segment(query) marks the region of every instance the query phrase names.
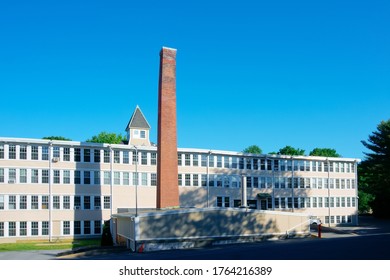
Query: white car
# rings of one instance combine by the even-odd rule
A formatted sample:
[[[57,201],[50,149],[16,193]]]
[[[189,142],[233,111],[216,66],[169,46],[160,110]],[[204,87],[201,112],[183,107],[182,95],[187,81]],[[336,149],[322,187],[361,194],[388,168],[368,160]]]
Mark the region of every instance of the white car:
[[[321,220],[317,217],[315,216],[310,216],[310,225],[317,225],[322,224]]]

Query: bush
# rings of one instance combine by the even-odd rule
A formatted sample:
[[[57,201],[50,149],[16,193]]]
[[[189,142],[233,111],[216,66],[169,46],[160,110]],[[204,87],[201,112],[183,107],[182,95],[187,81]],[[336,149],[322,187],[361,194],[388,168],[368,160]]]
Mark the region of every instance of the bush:
[[[103,228],[103,230],[101,242],[101,246],[113,246],[113,240],[112,235],[110,229],[110,221],[105,221]]]

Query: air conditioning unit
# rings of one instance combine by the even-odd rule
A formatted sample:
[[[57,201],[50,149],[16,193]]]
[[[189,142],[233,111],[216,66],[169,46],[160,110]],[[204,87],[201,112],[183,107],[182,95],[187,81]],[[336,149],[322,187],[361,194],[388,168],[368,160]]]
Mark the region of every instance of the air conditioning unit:
[[[16,182],[16,180],[15,179],[12,179],[8,180],[8,183],[11,184],[15,184]]]
[[[100,210],[102,208],[99,206],[95,206],[95,210]]]
[[[76,210],[80,210],[80,206],[74,206],[75,211]]]
[[[59,162],[60,158],[58,157],[53,157],[52,160],[54,162]]]

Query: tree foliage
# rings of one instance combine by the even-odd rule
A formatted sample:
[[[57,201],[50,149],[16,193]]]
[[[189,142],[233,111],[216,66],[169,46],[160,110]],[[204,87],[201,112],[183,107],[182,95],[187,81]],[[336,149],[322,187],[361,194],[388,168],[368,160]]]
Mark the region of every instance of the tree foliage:
[[[312,150],[309,155],[312,156],[332,157],[341,157],[336,151],[335,149],[327,148],[316,148]]]
[[[115,144],[119,144],[126,140],[125,137],[120,134],[112,133],[102,132],[97,135],[91,137],[93,138],[86,140],[86,142],[100,143]]]
[[[361,170],[359,187],[365,192],[372,195],[373,198],[372,203],[372,209],[375,216],[390,218],[390,209],[389,205],[390,197],[390,119],[386,121],[382,121],[377,127],[377,131],[372,132],[367,141],[361,141],[364,146],[371,152],[365,152],[366,158],[361,164]]]
[[[72,141],[71,139],[63,137],[64,136],[45,136],[47,137],[43,137],[42,139],[49,140],[55,140],[68,141]]]
[[[285,146],[285,147],[280,149],[278,153],[279,155],[283,155],[300,156],[304,156],[306,151],[298,148],[294,148],[290,146]]]
[[[255,145],[252,145],[248,147],[243,150],[243,153],[258,154],[262,154],[262,150],[259,146]]]

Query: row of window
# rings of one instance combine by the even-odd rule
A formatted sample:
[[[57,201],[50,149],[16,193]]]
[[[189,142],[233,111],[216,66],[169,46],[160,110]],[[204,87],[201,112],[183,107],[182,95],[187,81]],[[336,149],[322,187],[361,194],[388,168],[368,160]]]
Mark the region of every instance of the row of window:
[[[9,221],[7,222],[0,222],[0,237],[5,237],[44,236],[49,236],[49,221]],[[70,235],[72,231],[72,235],[83,235],[102,234],[102,221],[94,221],[62,221],[61,223],[62,231],[61,229],[62,235]]]
[[[258,200],[248,200],[248,206],[253,209],[269,210],[272,209],[289,209],[312,208],[328,208],[351,207],[355,208],[357,203],[356,197],[274,197],[270,197],[267,198],[260,201],[260,208],[257,207]],[[217,207],[241,207],[241,200],[233,200],[233,205],[231,204],[231,200],[229,196],[218,196],[216,202]]]
[[[246,176],[247,184],[247,188],[282,188],[280,189],[289,188],[309,188],[320,189],[324,188],[337,189],[356,189],[356,179],[332,178],[312,178],[290,177],[283,177],[279,176],[275,177]],[[178,185],[182,186],[224,187],[241,188],[241,175],[210,174],[207,179],[207,174],[178,174]]]
[[[111,185],[111,171],[92,171],[86,170],[82,171],[78,170],[60,170],[54,169],[52,175],[53,179],[52,184],[73,184],[80,185],[78,184],[89,185]],[[5,168],[0,168],[0,183],[16,184],[48,184],[50,171],[49,169],[27,169]],[[120,172],[115,171],[113,174],[113,185],[130,185],[153,186],[157,185],[157,173],[131,172]]]
[[[198,166],[214,168],[221,168],[272,171],[294,171],[317,172],[330,172],[351,173],[355,173],[355,164],[351,162],[335,162],[319,161],[301,160],[273,159],[246,157],[215,155],[209,154],[178,153],[178,166]],[[111,163],[111,157],[110,150],[105,149],[75,148],[52,146],[52,155],[53,161],[100,163],[100,162]],[[8,145],[0,144],[0,159],[43,160],[49,160],[49,155],[50,151],[49,146],[42,146],[18,145],[12,144]],[[113,150],[113,163],[125,164],[157,165],[157,153],[142,151],[138,152],[122,150]]]
[[[64,195],[52,195],[52,209],[59,210],[92,210],[111,209],[111,196],[84,196],[78,195],[74,196]],[[0,194],[0,210],[44,210],[49,209],[49,195],[4,195]]]
[[[111,157],[109,149],[95,149],[63,147],[53,146],[51,154],[53,161],[75,162],[94,163],[111,163]],[[0,144],[0,159],[38,160],[49,160],[50,156],[50,146],[11,145],[13,144],[8,145]],[[130,151],[125,151],[113,150],[113,163],[133,164],[137,163],[143,165],[157,165],[157,152],[146,152],[144,151],[137,153]]]

